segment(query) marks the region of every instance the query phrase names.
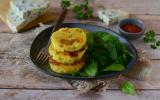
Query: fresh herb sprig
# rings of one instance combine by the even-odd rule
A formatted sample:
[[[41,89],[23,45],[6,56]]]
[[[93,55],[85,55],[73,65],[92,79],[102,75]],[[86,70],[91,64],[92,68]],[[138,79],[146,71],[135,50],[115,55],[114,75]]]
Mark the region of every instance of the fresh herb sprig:
[[[75,6],[74,5],[73,12],[74,12],[77,19],[88,19],[92,17],[93,16],[93,12],[91,8],[88,7],[88,0],[85,0],[81,3],[83,4],[79,4]]]
[[[66,8],[70,7],[71,3],[70,4],[70,0],[61,0],[61,7],[64,9],[68,9]]]
[[[149,43],[155,42],[156,41],[155,36],[156,35],[154,31],[153,30],[149,30],[151,31],[146,32],[144,39],[144,42]]]
[[[160,48],[160,40],[158,40],[156,39],[156,35],[155,31],[151,30],[147,32],[146,33],[144,39],[143,37],[144,42],[149,43],[151,47],[151,48],[155,49]]]
[[[133,83],[132,83],[128,81],[124,81],[121,87],[121,91],[126,94],[133,95],[137,94],[136,93],[136,89]]]
[[[66,9],[72,5],[73,5],[73,8],[70,9],[72,9],[74,13],[76,18],[81,20],[84,19],[88,19],[92,17],[93,15],[93,11],[88,5],[88,0],[82,0],[84,1],[80,4],[78,4],[74,5],[76,4],[71,4],[70,0],[61,0],[61,7],[64,9]]]

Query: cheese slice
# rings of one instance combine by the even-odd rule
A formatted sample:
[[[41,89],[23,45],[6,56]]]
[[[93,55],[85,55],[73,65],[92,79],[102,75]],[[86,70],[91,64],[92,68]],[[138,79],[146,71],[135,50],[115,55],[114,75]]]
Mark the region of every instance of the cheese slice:
[[[98,11],[98,15],[101,20],[108,25],[116,23],[121,20],[125,18],[128,18],[129,16],[130,15],[126,12],[118,9],[103,9]]]
[[[12,0],[10,3],[10,8],[7,18],[7,22],[9,26],[13,32],[17,32],[17,30],[19,30],[26,26],[29,23],[40,16],[45,12],[46,12],[49,7],[50,1],[51,0]]]

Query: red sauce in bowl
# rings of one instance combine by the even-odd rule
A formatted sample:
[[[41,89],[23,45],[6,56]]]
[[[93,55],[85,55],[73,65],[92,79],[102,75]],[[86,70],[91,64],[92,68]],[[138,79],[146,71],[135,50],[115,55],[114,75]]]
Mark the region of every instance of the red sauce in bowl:
[[[130,24],[126,24],[121,27],[125,32],[133,33],[137,33],[142,31],[142,29],[136,25],[132,24],[128,23]]]

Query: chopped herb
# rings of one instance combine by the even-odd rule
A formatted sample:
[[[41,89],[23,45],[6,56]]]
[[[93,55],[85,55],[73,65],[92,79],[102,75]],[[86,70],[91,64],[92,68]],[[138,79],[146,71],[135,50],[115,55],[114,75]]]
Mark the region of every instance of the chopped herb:
[[[121,87],[122,92],[126,94],[133,95],[137,94],[136,93],[136,90],[134,84],[132,84],[132,83],[128,81],[124,81]]]
[[[71,5],[70,0],[61,0],[61,7],[64,9],[66,9]]]
[[[74,6],[73,11],[74,12],[77,19],[88,19],[92,17],[93,16],[93,12],[91,8],[88,7],[88,0],[84,0],[82,3]]]
[[[80,4],[74,5],[73,8],[72,7],[74,14],[75,12],[75,17],[78,19],[88,19],[92,17],[93,15],[93,10],[89,7],[88,6],[88,0],[82,0],[84,1]],[[64,9],[66,9],[71,6],[71,4],[70,0],[61,0],[61,7]]]
[[[156,33],[152,30],[151,30],[146,33],[144,39],[143,37],[144,42],[149,43],[151,48],[154,49],[160,48],[160,40],[157,40],[156,37]]]
[[[151,43],[156,41],[155,37],[156,35],[154,31],[152,30],[148,31],[145,35],[144,40],[144,42],[148,43],[151,42]]]
[[[152,44],[151,43],[151,48],[155,49],[160,48],[160,40],[157,41]]]

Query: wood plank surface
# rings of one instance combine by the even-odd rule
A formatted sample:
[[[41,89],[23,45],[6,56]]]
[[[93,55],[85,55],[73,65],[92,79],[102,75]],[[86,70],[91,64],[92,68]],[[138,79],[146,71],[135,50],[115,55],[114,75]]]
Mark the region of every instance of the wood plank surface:
[[[41,72],[41,71],[37,69],[38,70],[33,70],[34,68],[35,67],[31,68],[28,66],[24,66],[20,64],[18,64],[22,61],[15,59],[17,60],[11,60],[7,59],[7,65],[6,62],[4,60],[0,59],[1,61],[0,63],[2,64],[0,67],[0,80],[1,78],[0,84],[0,88],[17,88],[21,89],[23,88],[28,89],[26,88],[35,89],[73,89],[66,81],[53,77]],[[149,67],[153,67],[152,76],[152,81],[148,82],[150,83],[143,81],[136,81],[137,85],[139,88],[140,89],[160,89],[160,77],[159,79],[160,73],[159,74],[160,67],[160,61],[152,60],[153,65]],[[116,84],[112,84],[109,88],[110,89],[117,89]]]
[[[156,34],[160,34],[160,27],[159,29],[160,25],[160,18],[159,16],[145,15],[136,15],[132,14],[131,17],[133,18],[137,18],[142,20],[145,24],[147,30],[145,31],[150,30],[151,30],[151,29],[156,31]],[[103,26],[108,27],[98,19],[86,20],[84,20],[80,21],[75,19],[73,15],[71,17],[70,15],[70,14],[66,17],[65,22],[70,22],[68,23],[75,22],[87,23],[86,22],[94,23],[100,26]],[[13,34],[10,32],[10,30],[4,23],[0,21],[0,34],[3,33],[1,34],[5,33],[9,33]],[[111,28],[115,30],[114,28],[117,28],[117,25],[112,25],[116,27]],[[53,18],[48,18],[51,19]],[[111,25],[110,27],[112,27]]]
[[[106,7],[107,8],[115,8],[125,10],[133,14],[149,14],[156,15],[160,15],[160,5],[159,7],[160,1],[158,0],[94,0],[96,5],[102,5]]]
[[[99,6],[106,6],[108,8],[115,8],[125,10],[129,12],[131,14],[137,15],[138,14],[142,15],[146,14],[144,15],[149,15],[149,17],[143,16],[139,16],[143,19],[150,18],[154,18],[154,20],[159,19],[160,19],[160,17],[157,15],[160,15],[160,9],[158,4],[160,4],[160,1],[158,0],[148,0],[144,1],[142,0],[138,1],[140,0],[135,0],[134,2],[131,0],[117,0],[119,1],[111,0],[94,0],[94,3],[93,0],[92,1],[92,3],[90,5],[95,9],[96,9],[94,13],[96,13],[97,9],[99,9],[98,5]],[[55,14],[60,12],[60,7],[59,9],[60,3],[60,1],[58,0],[52,0],[51,5],[51,7],[50,12],[40,18],[44,20],[44,21],[41,22],[46,22],[54,20],[57,15],[58,14]],[[1,25],[3,23],[0,19],[0,24],[1,27],[5,27],[5,28],[0,29],[0,32],[10,32],[9,27],[8,29],[7,25],[3,24],[2,26]],[[34,25],[33,24],[33,23],[27,26],[37,26],[36,25],[36,23],[41,21],[39,20],[34,22]],[[72,15],[72,19],[73,18],[73,14],[71,14],[71,16],[68,17],[71,17]],[[2,1],[2,0],[0,1],[1,3]],[[135,9],[139,8],[138,9],[138,10]],[[45,16],[47,15],[48,17]]]
[[[155,50],[150,48],[150,45],[146,43],[144,43],[142,38],[138,39],[134,41],[131,42],[136,46],[134,47],[139,48],[145,50],[149,53],[150,53],[150,54],[153,60],[154,59],[160,59],[160,50],[159,49],[155,49]],[[9,41],[13,38],[14,34],[12,34],[6,33],[8,34],[4,33],[1,33],[0,36],[0,51],[1,55],[0,56],[6,55],[4,54],[3,54],[5,50],[7,50],[9,47]],[[160,35],[157,35],[157,38],[160,39]]]
[[[160,5],[160,0],[88,0],[91,2],[90,5],[91,6],[96,9],[97,8],[99,8],[96,6],[104,6],[108,8],[113,8],[125,10],[132,14],[140,14],[155,15],[160,15],[160,8],[159,3]],[[60,0],[52,0],[52,7],[57,8],[60,6]],[[74,1],[83,1],[81,0],[71,0]]]
[[[9,46],[9,41],[14,35],[15,34],[5,33],[1,33],[0,38],[0,47],[1,45],[0,52],[0,57],[1,61],[0,64],[1,64],[0,68],[1,72],[0,75],[1,79],[0,84],[0,88],[32,88],[55,89],[72,89],[71,87],[67,85],[65,81],[61,82],[56,80],[58,82],[55,82],[54,78],[48,76],[41,78],[41,75],[40,77],[39,73],[34,72],[26,66],[23,66],[22,58],[15,58],[9,55],[7,55],[7,51],[5,54],[4,52]],[[153,64],[152,66],[154,67],[152,77],[153,75],[153,79],[156,80],[156,84],[145,84],[145,82],[140,82],[139,84],[142,86],[141,89],[160,89],[160,85],[159,87],[160,81],[159,75],[160,65],[160,61],[158,60],[153,60]],[[156,50],[151,49],[148,44],[146,44],[141,40],[143,39],[140,39],[136,41],[133,41],[134,45],[138,48],[144,49],[150,53],[152,58],[155,59],[160,59],[160,52],[158,49]],[[114,85],[109,88],[113,89],[118,87],[113,87],[116,85]],[[160,37],[158,34],[158,38]]]
[[[129,96],[122,94],[113,83],[106,92],[100,92],[96,93],[95,90],[83,95],[79,95],[73,88],[64,81],[60,79],[55,79],[55,78],[42,73],[41,71],[34,69],[34,70],[29,66],[24,66],[23,58],[19,58],[10,56],[7,52],[9,46],[10,40],[16,35],[11,33],[8,27],[0,20],[0,100],[109,100],[118,100],[116,99],[123,100],[160,100],[160,62],[160,50],[154,50],[150,48],[148,44],[142,42],[142,38],[132,42],[136,47],[147,51],[151,56],[153,65],[149,67],[153,67],[152,76],[152,81],[147,82],[143,81],[135,81],[137,85],[141,90],[138,95],[134,96]],[[91,0],[90,6],[97,10],[101,6],[105,6],[108,8],[116,8],[128,11],[131,15],[132,18],[138,18],[144,21],[145,25],[146,25],[147,29],[146,31],[151,29],[155,30],[159,40],[160,38],[160,0]],[[98,25],[108,27],[96,18],[91,20],[78,21],[74,17],[73,13],[68,13],[67,17],[65,22],[79,22],[86,23],[94,22]],[[53,13],[58,15],[60,10],[59,5],[60,0],[52,0],[51,4],[52,8],[51,14]],[[109,27],[117,32],[117,24]]]
[[[104,92],[100,92],[92,91],[86,94],[78,94],[78,92],[73,90],[28,90],[10,89],[0,89],[0,100],[118,100],[116,99],[121,100],[159,100],[160,96],[160,91],[153,90],[147,91],[142,90],[138,95],[132,96],[122,94],[120,91],[114,90],[108,90]]]
[[[48,89],[72,89],[72,87],[68,85],[67,85],[66,81],[58,80],[58,81],[53,78],[54,77],[46,76],[41,76],[41,74],[38,69],[37,72],[33,71],[28,67],[30,66],[24,66],[23,63],[23,58],[16,58],[9,55],[8,55],[6,51],[9,47],[9,43],[11,39],[15,36],[15,34],[5,33],[1,33],[0,36],[0,77],[1,81],[0,82],[0,88],[29,88]],[[152,75],[153,79],[153,81],[157,81],[156,82],[155,84],[150,84],[143,82],[138,82],[138,83],[141,87],[141,89],[160,89],[160,77],[159,79],[160,73],[159,75],[160,67],[160,61],[158,60],[152,60],[153,64],[152,66],[154,67]],[[138,40],[132,42],[138,48],[148,51],[151,55],[152,59],[160,59],[160,51],[159,49],[155,50],[151,49],[149,45],[143,42],[142,39],[138,39]],[[115,89],[118,87],[113,87],[116,85],[114,85],[109,88],[111,89]],[[159,39],[160,37],[160,35],[156,35],[158,36]],[[111,28],[113,28],[112,26]]]

